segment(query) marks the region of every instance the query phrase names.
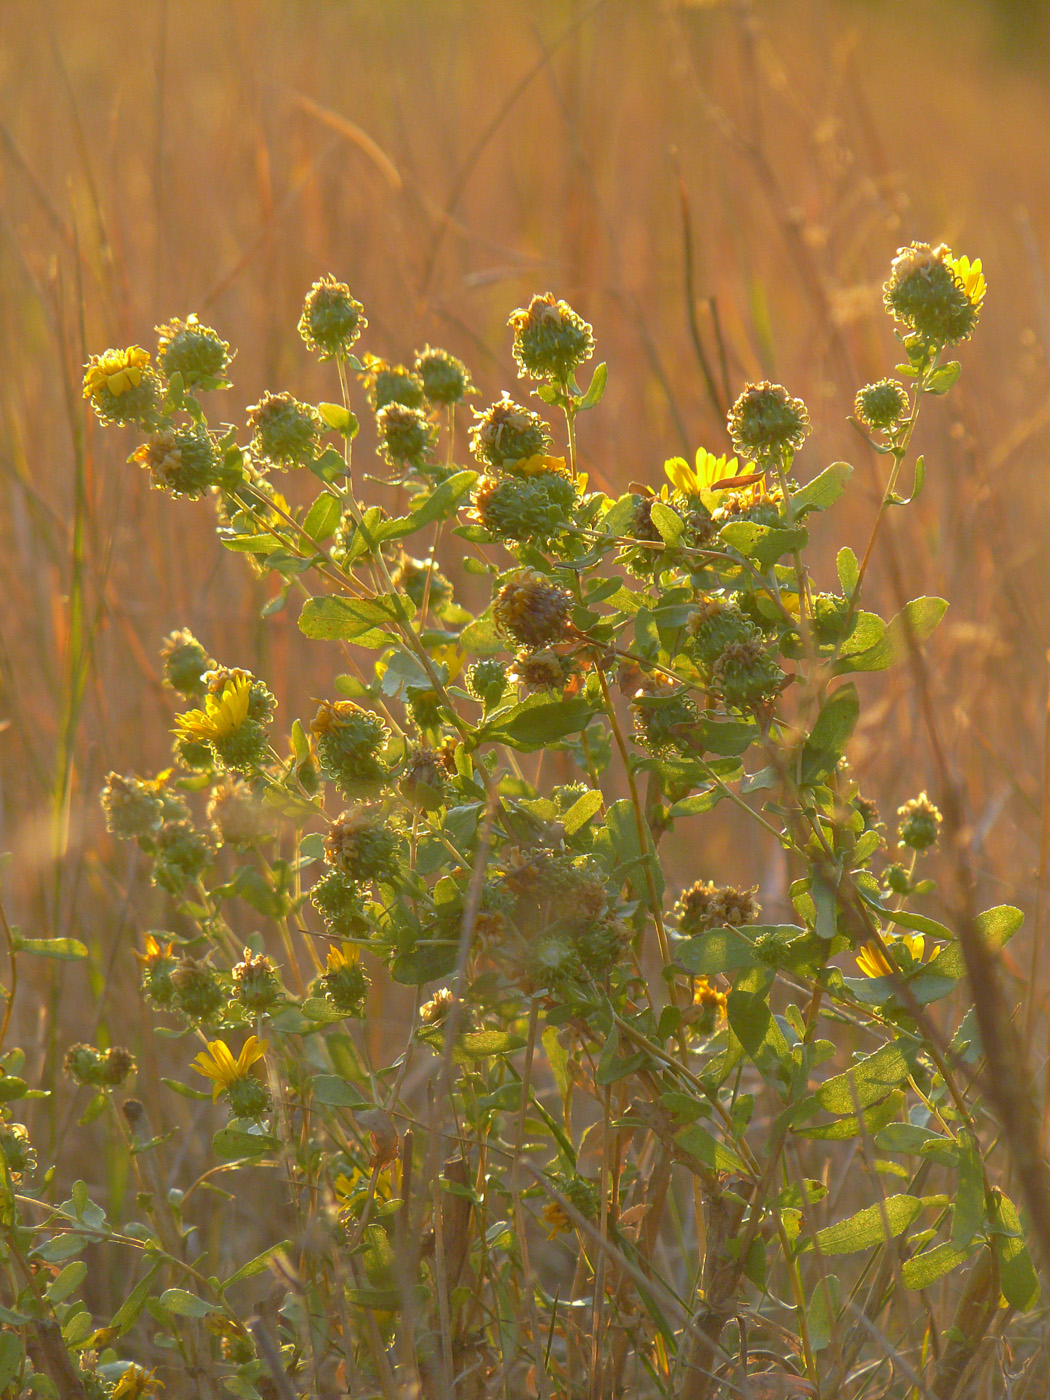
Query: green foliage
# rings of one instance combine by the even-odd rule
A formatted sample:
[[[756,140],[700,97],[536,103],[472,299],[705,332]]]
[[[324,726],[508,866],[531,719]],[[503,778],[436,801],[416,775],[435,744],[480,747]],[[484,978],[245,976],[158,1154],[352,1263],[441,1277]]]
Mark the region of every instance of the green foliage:
[[[965,958],[950,926],[913,907],[933,885],[916,877],[941,818],[925,795],[909,804],[911,868],[897,866],[846,762],[871,673],[910,663],[947,608],[941,598],[914,598],[889,623],[861,606],[869,558],[839,549],[837,593],[817,590],[808,557],[810,517],[832,509],[851,483],[844,461],[795,480],[810,414],[779,385],[747,385],[728,420],[742,464],[704,451],[667,462],[668,487],[613,499],[587,487],[577,465],[577,417],[603,400],[606,364],[581,389],[575,374],[594,349],[591,326],[550,293],[512,315],[515,359],[565,423],[565,458],[549,456],[555,428],[505,394],[477,419],[470,438],[485,475],[457,465],[452,404],[473,390],[464,364],[428,346],[412,372],[348,350],[368,324],[348,288],[325,278],[312,287],[300,326],[306,345],[334,367],[342,402],[305,405],[288,393],[264,395],[239,430],[217,439],[183,377],[162,379],[141,349],[92,357],[84,390],[104,422],[138,422],[152,434],[143,462],[172,494],[212,495],[220,541],[281,591],[303,591],[299,630],[331,651],[331,693],[312,719],[273,725],[273,695],[250,673],[218,666],[188,632],[165,643],[168,683],[182,701],[174,768],[154,778],[109,776],[103,800],[111,833],[135,842],[171,901],[173,934],[143,933],[141,986],[181,1075],[164,1082],[190,1099],[189,1069],[210,1080],[210,1169],[280,1177],[287,1207],[267,1248],[233,1268],[215,1241],[188,1244],[181,1189],[141,1192],[123,1232],[147,1262],[101,1333],[97,1386],[140,1327],[245,1400],[272,1393],[265,1368],[283,1367],[281,1391],[310,1389],[323,1371],[361,1397],[443,1374],[434,1394],[454,1394],[459,1367],[543,1375],[552,1394],[621,1393],[627,1360],[663,1395],[677,1367],[702,1378],[673,1393],[714,1400],[732,1316],[755,1315],[797,1332],[799,1364],[815,1388],[829,1383],[871,1258],[878,1262],[861,1350],[898,1285],[916,1290],[993,1258],[1003,1297],[1017,1310],[1035,1307],[1039,1288],[1017,1209],[987,1176],[988,1121],[923,1008],[964,988]],[[80,1301],[87,1247],[117,1249],[117,1233],[79,1182],[65,1206],[25,1205],[33,1154],[13,1114],[30,1089],[21,1052],[8,1052],[0,1074],[6,1262],[44,1261],[52,1270],[43,1293],[17,1282],[6,1316],[56,1320],[74,1366],[96,1323]],[[944,395],[960,373],[940,352],[972,330],[980,297],[969,265],[922,247],[895,262],[886,302],[903,325],[912,392],[872,385],[861,415],[892,462],[871,543],[891,505],[923,394]],[[756,892],[718,883],[709,870],[668,900],[660,845],[676,827],[702,852],[704,820],[728,800],[789,865],[795,922],[761,922]],[[362,496],[351,459],[358,424],[347,369],[363,380],[402,513]],[[129,1052],[72,1046],[69,1072],[94,1091],[81,1122],[107,1112]],[[837,1143],[866,1165],[863,1205],[846,1213],[817,1177]],[[280,1298],[261,1354],[241,1312],[237,1286],[267,1271]],[[667,1241],[692,1215],[707,1252],[671,1291],[658,1275]],[[88,958],[79,940],[9,934],[11,957]],[[973,921],[972,936],[996,951],[1017,931],[1020,913],[1004,905]],[[149,1165],[168,1139],[141,1132],[142,1107],[125,1124],[132,1153]],[[31,1365],[7,1332],[0,1339],[0,1391]],[[454,595],[462,540],[480,589],[474,611]],[[299,467],[313,499],[289,506],[272,475]],[[404,539],[421,555],[462,514],[447,560],[403,555]],[[208,328],[199,350],[224,369],[228,348]],[[676,1304],[697,1296],[699,1328]],[[977,1053],[972,1019],[956,1043]],[[236,933],[251,909],[250,946]]]

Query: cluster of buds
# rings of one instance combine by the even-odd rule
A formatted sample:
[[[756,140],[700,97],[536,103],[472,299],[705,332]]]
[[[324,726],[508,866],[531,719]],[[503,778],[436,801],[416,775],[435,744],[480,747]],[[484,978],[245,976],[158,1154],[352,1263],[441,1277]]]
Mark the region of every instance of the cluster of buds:
[[[76,1043],[68,1049],[64,1063],[65,1072],[79,1084],[99,1089],[120,1087],[135,1070],[136,1063],[133,1055],[124,1047],[114,1046],[104,1051],[83,1043]]]

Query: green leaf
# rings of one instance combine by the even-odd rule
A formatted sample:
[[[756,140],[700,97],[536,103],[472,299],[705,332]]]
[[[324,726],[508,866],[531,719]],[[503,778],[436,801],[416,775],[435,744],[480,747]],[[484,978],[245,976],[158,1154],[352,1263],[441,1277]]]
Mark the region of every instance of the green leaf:
[[[322,492],[313,502],[301,527],[302,533],[307,543],[322,543],[334,533],[341,519],[341,504],[335,496],[327,492]]]
[[[134,1324],[142,1310],[156,1276],[163,1266],[161,1261],[151,1267],[146,1275],[131,1291],[111,1318],[110,1325],[121,1334],[125,1332]]]
[[[374,531],[377,542],[395,538],[403,538],[441,520],[447,519],[454,515],[460,504],[480,474],[470,469],[464,469],[447,478],[432,490],[419,494],[414,498],[407,515],[385,521]]]
[[[691,1123],[674,1133],[675,1140],[682,1149],[714,1171],[729,1172],[750,1176],[750,1171],[740,1156],[729,1146],[719,1141],[699,1123]]]
[[[946,393],[956,383],[961,371],[961,364],[957,361],[950,361],[934,370],[927,378],[925,382],[925,390],[930,393],[940,395]]]
[[[680,516],[671,507],[656,499],[651,505],[651,519],[665,545],[672,546],[677,544],[684,530],[684,523]]]
[[[356,436],[359,426],[356,416],[342,405],[329,402],[323,402],[317,405],[317,409],[322,419],[328,427],[345,437],[352,439]]]
[[[591,790],[582,794],[573,804],[562,818],[562,826],[567,835],[573,835],[589,822],[593,816],[599,812],[604,802],[604,795],[599,790]]]
[[[982,936],[988,948],[996,951],[1002,948],[1024,923],[1024,913],[1014,906],[1000,905],[979,914],[974,921],[976,931]],[[924,968],[924,976],[931,975],[959,980],[965,973],[965,964],[961,944],[954,939],[948,946],[940,951]]]
[[[212,1137],[212,1149],[216,1156],[227,1161],[261,1156],[280,1147],[280,1141],[277,1137],[263,1133],[253,1133],[241,1128],[228,1126],[217,1131]]]
[[[169,1288],[162,1293],[159,1300],[160,1306],[168,1312],[178,1316],[201,1318],[218,1311],[218,1305],[203,1300],[188,1291],[178,1288]]]
[[[360,599],[328,596],[309,598],[303,606],[298,625],[303,634],[313,639],[354,641],[360,643],[371,633],[379,632],[380,642],[367,641],[367,645],[388,645],[390,641],[390,628],[404,620],[406,610],[390,595],[381,595],[376,597]]]
[[[920,1290],[928,1287],[937,1280],[964,1262],[968,1257],[968,1250],[954,1248],[952,1244],[945,1242],[903,1261],[901,1276],[904,1286],[911,1290]]]
[[[542,694],[530,697],[494,721],[479,728],[476,734],[476,741],[503,744],[522,752],[531,752],[548,746],[571,734],[579,733],[595,714],[594,706],[582,696],[554,699]]]
[[[815,1101],[823,1108],[835,1114],[854,1114],[881,1100],[906,1078],[910,1072],[910,1066],[898,1042],[891,1042],[843,1072],[827,1080],[814,1094]]]
[[[974,1134],[963,1127],[956,1136],[959,1148],[958,1189],[954,1200],[951,1244],[954,1250],[963,1251],[971,1242],[984,1221],[985,1211],[984,1179],[979,1145]]]
[[[724,544],[733,548],[746,557],[756,560],[763,569],[768,569],[785,554],[803,549],[808,541],[808,532],[802,527],[788,529],[766,526],[746,521],[738,521],[724,526],[720,532],[719,538]]]
[[[464,1034],[459,1037],[456,1046],[456,1053],[469,1060],[480,1059],[493,1055],[511,1053],[523,1047],[525,1043],[523,1039],[510,1033],[493,1029]]]
[[[275,1244],[257,1255],[239,1268],[219,1286],[219,1292],[223,1293],[236,1284],[266,1271],[274,1255],[281,1251],[291,1250],[293,1246],[293,1241],[285,1239]]]
[[[5,1332],[0,1335],[0,1392],[6,1391],[22,1369],[25,1355],[22,1340],[13,1332]]]
[[[1024,1236],[1017,1210],[1010,1198],[997,1189],[992,1192],[989,1215],[993,1246],[999,1262],[1001,1291],[1009,1304],[1022,1311],[1033,1308],[1039,1300],[1040,1284]]]
[[[755,967],[739,975],[727,998],[727,1015],[730,1028],[747,1055],[766,1078],[784,1085],[790,1061],[790,1053],[784,1034],[772,1013],[769,1003],[769,992],[774,974],[770,968]]]
[[[76,1260],[67,1265],[48,1286],[44,1294],[45,1298],[53,1304],[63,1301],[79,1288],[87,1275],[88,1269],[87,1263],[82,1260]]]
[[[855,1113],[828,1124],[793,1128],[795,1133],[813,1140],[824,1141],[846,1141],[862,1132],[866,1135],[874,1135],[897,1117],[904,1103],[904,1093],[895,1090],[882,1101],[863,1111],[859,1119]]]
[[[605,391],[607,379],[607,366],[605,362],[601,362],[595,367],[587,390],[579,400],[577,406],[579,411],[588,410],[596,406],[601,400]]]
[[[756,965],[758,959],[752,942],[738,930],[727,926],[711,930],[678,943],[674,947],[674,961],[685,970],[695,976],[707,976],[738,971]]]
[[[838,576],[843,593],[848,598],[852,597],[860,577],[859,563],[853,550],[848,547],[842,547],[836,557],[836,563]]]
[[[75,938],[67,937],[48,939],[25,938],[15,934],[13,941],[15,951],[60,960],[81,960],[87,958],[88,950],[84,943]]]
[[[568,1052],[559,1041],[557,1028],[549,1025],[542,1033],[541,1039],[546,1052],[548,1061],[560,1093],[564,1097],[569,1091],[571,1083],[568,1071]]]
[[[311,1077],[311,1096],[314,1103],[337,1107],[359,1108],[368,1105],[369,1101],[349,1082],[338,1074],[320,1074]]]
[[[860,703],[855,685],[851,681],[836,690],[822,707],[810,735],[803,748],[801,760],[801,780],[803,784],[812,785],[822,780],[835,768],[842,756],[859,717]]]
[[[909,1227],[923,1209],[923,1202],[920,1198],[905,1194],[897,1194],[864,1208],[850,1217],[817,1231],[815,1239],[822,1255],[857,1253],[887,1242],[888,1238],[897,1238]]]
[[[937,597],[921,597],[910,602],[886,626],[884,634],[874,646],[858,653],[844,647],[837,668],[838,672],[857,671],[870,672],[884,670],[906,658],[911,648],[925,640],[937,626],[947,609],[947,601]]]
[[[836,1275],[826,1275],[815,1281],[807,1313],[810,1349],[815,1353],[825,1349],[839,1334],[840,1287],[839,1280]]]
[[[811,511],[824,511],[837,501],[842,494],[853,473],[853,467],[844,462],[834,462],[810,482],[792,494],[792,504],[796,519]]]

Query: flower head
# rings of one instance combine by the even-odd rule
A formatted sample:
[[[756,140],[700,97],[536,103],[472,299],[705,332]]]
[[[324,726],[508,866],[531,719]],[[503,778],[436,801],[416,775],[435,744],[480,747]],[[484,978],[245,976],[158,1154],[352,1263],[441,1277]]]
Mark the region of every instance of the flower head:
[[[307,294],[298,327],[301,336],[309,349],[318,354],[322,360],[345,357],[368,323],[363,313],[364,307],[353,298],[347,285],[336,281],[330,275],[315,281]]]
[[[415,372],[422,380],[424,395],[431,404],[444,404],[449,405],[457,403],[473,391],[469,372],[463,362],[445,350],[427,345],[422,351],[417,353],[414,366]]]
[[[885,306],[894,318],[931,344],[944,345],[966,339],[976,326],[986,287],[979,259],[971,264],[968,258],[956,259],[945,244],[934,247],[925,243],[914,243],[898,250],[883,290]]]
[[[591,356],[594,346],[592,328],[565,301],[556,299],[552,293],[534,296],[528,307],[515,310],[507,321],[514,331],[513,354],[522,375],[565,383],[571,379],[579,365]]]
[[[903,386],[895,379],[884,379],[864,386],[857,394],[854,407],[858,419],[867,427],[877,430],[888,430],[907,417],[910,405],[908,396]]]
[[[537,414],[511,400],[505,391],[500,399],[482,412],[474,410],[475,422],[470,435],[471,447],[475,457],[482,465],[498,469],[505,468],[510,464],[543,453],[551,440],[547,426]]]
[[[83,396],[90,401],[101,422],[105,424],[132,422],[151,427],[156,420],[156,413],[160,392],[160,381],[150,366],[150,354],[141,347],[135,345],[124,349],[108,349],[100,355],[91,356],[86,366],[83,381]]]
[[[274,393],[266,392],[258,403],[249,407],[249,424],[253,432],[252,445],[256,452],[276,467],[283,468],[304,464],[317,456],[324,425],[316,409],[295,399],[290,393]]]
[[[895,960],[892,966],[875,941],[867,942],[855,956],[859,970],[866,976],[872,978],[892,975],[902,969],[908,971],[914,965],[922,963],[925,949],[925,938],[920,934],[906,934],[899,937],[883,936],[883,940]]]
[[[809,414],[803,400],[790,397],[785,387],[764,381],[757,384],[748,384],[731,408],[728,417],[728,426],[735,452],[751,461],[762,462],[777,459],[800,448],[810,430]]]
[[[170,323],[157,326],[158,337],[158,362],[167,377],[180,372],[187,387],[200,383],[204,387],[218,387],[225,382],[225,376],[231,360],[230,347],[213,329],[201,323],[194,312],[184,321],[174,317]]]
[[[188,737],[208,742],[226,739],[233,735],[247,719],[251,688],[250,681],[242,675],[227,681],[220,693],[209,693],[206,698],[204,710],[194,709],[177,716],[175,733],[180,737]]]
[[[269,1044],[252,1034],[245,1042],[237,1058],[234,1058],[228,1046],[221,1040],[207,1041],[207,1051],[201,1051],[192,1062],[193,1068],[213,1081],[213,1102],[236,1085],[250,1078],[252,1066],[264,1056]]]

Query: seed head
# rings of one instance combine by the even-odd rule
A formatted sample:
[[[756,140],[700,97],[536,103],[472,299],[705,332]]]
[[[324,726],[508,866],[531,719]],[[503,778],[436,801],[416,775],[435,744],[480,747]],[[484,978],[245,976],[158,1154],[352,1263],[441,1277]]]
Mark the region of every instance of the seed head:
[[[424,384],[420,375],[400,364],[392,365],[381,358],[373,355],[364,355],[365,371],[363,377],[371,406],[377,414],[389,404],[397,403],[409,408],[422,409],[424,404]]]
[[[551,439],[547,425],[537,414],[511,400],[505,391],[500,399],[483,412],[473,411],[476,421],[470,433],[472,453],[481,464],[499,470],[516,461],[543,454]]]
[[[289,392],[275,393],[266,392],[256,405],[248,406],[248,423],[253,432],[252,445],[255,452],[274,467],[282,469],[304,465],[318,456],[324,425],[316,409],[295,399]]]
[[[377,795],[387,775],[386,770],[378,756],[386,744],[389,733],[387,726],[377,715],[362,709],[351,701],[321,702],[311,726],[322,771],[347,799]]]
[[[345,1014],[359,1016],[363,1014],[363,1006],[370,984],[367,976],[357,959],[357,949],[349,944],[344,944],[342,948],[330,947],[327,958],[327,970],[321,979],[328,997],[339,1011]]]
[[[592,355],[594,346],[592,328],[565,302],[548,293],[534,296],[528,308],[519,308],[512,313],[508,322],[514,332],[513,353],[521,375],[566,384],[571,380],[578,366]]]
[[[322,917],[328,932],[334,936],[346,938],[359,936],[367,931],[368,927],[358,885],[355,881],[338,869],[330,871],[315,883],[310,892],[311,901]]]
[[[574,485],[569,478],[556,471],[546,471],[535,475],[523,476],[509,475],[501,476],[483,475],[473,490],[471,516],[496,538],[546,545],[570,523],[576,496]]]
[[[324,841],[325,861],[339,871],[361,884],[376,880],[392,881],[396,876],[401,843],[398,833],[383,821],[375,808],[358,807],[344,812],[330,826]]]
[[[712,882],[697,881],[680,895],[674,909],[682,935],[691,936],[725,925],[736,927],[755,922],[762,910],[754,897],[757,887],[745,890],[733,886],[719,887]]]
[[[258,1014],[268,1009],[280,996],[280,986],[276,970],[271,960],[266,955],[254,955],[249,948],[245,948],[242,961],[233,967],[233,982],[237,1001],[252,1014]]]
[[[942,244],[935,248],[925,243],[914,243],[898,250],[891,266],[890,276],[884,286],[884,303],[893,317],[932,344],[941,345],[952,344],[968,338],[977,324],[984,285],[978,268],[971,270],[968,259],[954,259],[949,248]]]
[[[169,378],[175,373],[180,373],[187,388],[202,383],[207,387],[216,387],[224,381],[232,358],[229,345],[211,328],[200,323],[195,313],[183,321],[173,317],[170,323],[158,326],[158,363],[163,374]]]
[[[219,460],[213,440],[207,430],[197,424],[190,427],[166,428],[154,434],[133,453],[133,459],[149,470],[154,488],[170,491],[173,496],[197,499],[210,487],[218,483]]]
[[[503,585],[494,602],[493,613],[496,629],[531,650],[560,640],[564,637],[572,604],[571,594],[530,569]]]
[[[764,382],[747,385],[730,410],[728,417],[728,426],[735,452],[751,461],[762,462],[780,458],[799,449],[810,431],[810,418],[803,400],[790,397],[785,387]]]
[[[192,1020],[199,1021],[208,1019],[225,1003],[226,997],[215,970],[207,960],[197,960],[187,956],[182,958],[170,973],[170,978],[175,990],[174,1005]]]
[[[451,405],[461,402],[473,389],[469,372],[463,362],[445,350],[427,345],[422,351],[417,353],[414,365],[415,372],[422,381],[424,394],[429,403]]]
[[[728,706],[744,708],[770,703],[779,692],[785,677],[760,635],[727,646],[712,669],[712,684]]]
[[[936,844],[943,817],[939,810],[930,800],[924,790],[918,797],[907,802],[898,809],[899,824],[897,833],[900,845],[919,852],[926,850]]]
[[[200,698],[205,693],[204,674],[217,664],[210,658],[202,645],[188,629],[180,629],[169,634],[162,644],[160,652],[164,683],[179,694],[188,699]]]
[[[377,424],[384,456],[392,466],[401,466],[407,464],[419,469],[425,460],[435,439],[436,431],[421,408],[409,406],[397,401],[390,401],[377,412]]]
[[[512,677],[530,693],[544,690],[563,691],[575,672],[576,668],[572,658],[558,654],[553,648],[547,647],[532,651],[524,651],[518,654],[512,668]]]
[[[217,829],[224,845],[244,850],[248,849],[274,834],[274,810],[267,807],[248,783],[238,777],[226,774],[213,790],[206,812],[207,818]]]
[[[314,283],[307,294],[298,327],[301,336],[309,349],[319,355],[322,360],[344,358],[368,324],[363,312],[363,306],[353,298],[347,285],[336,281],[330,276],[325,276]]]

